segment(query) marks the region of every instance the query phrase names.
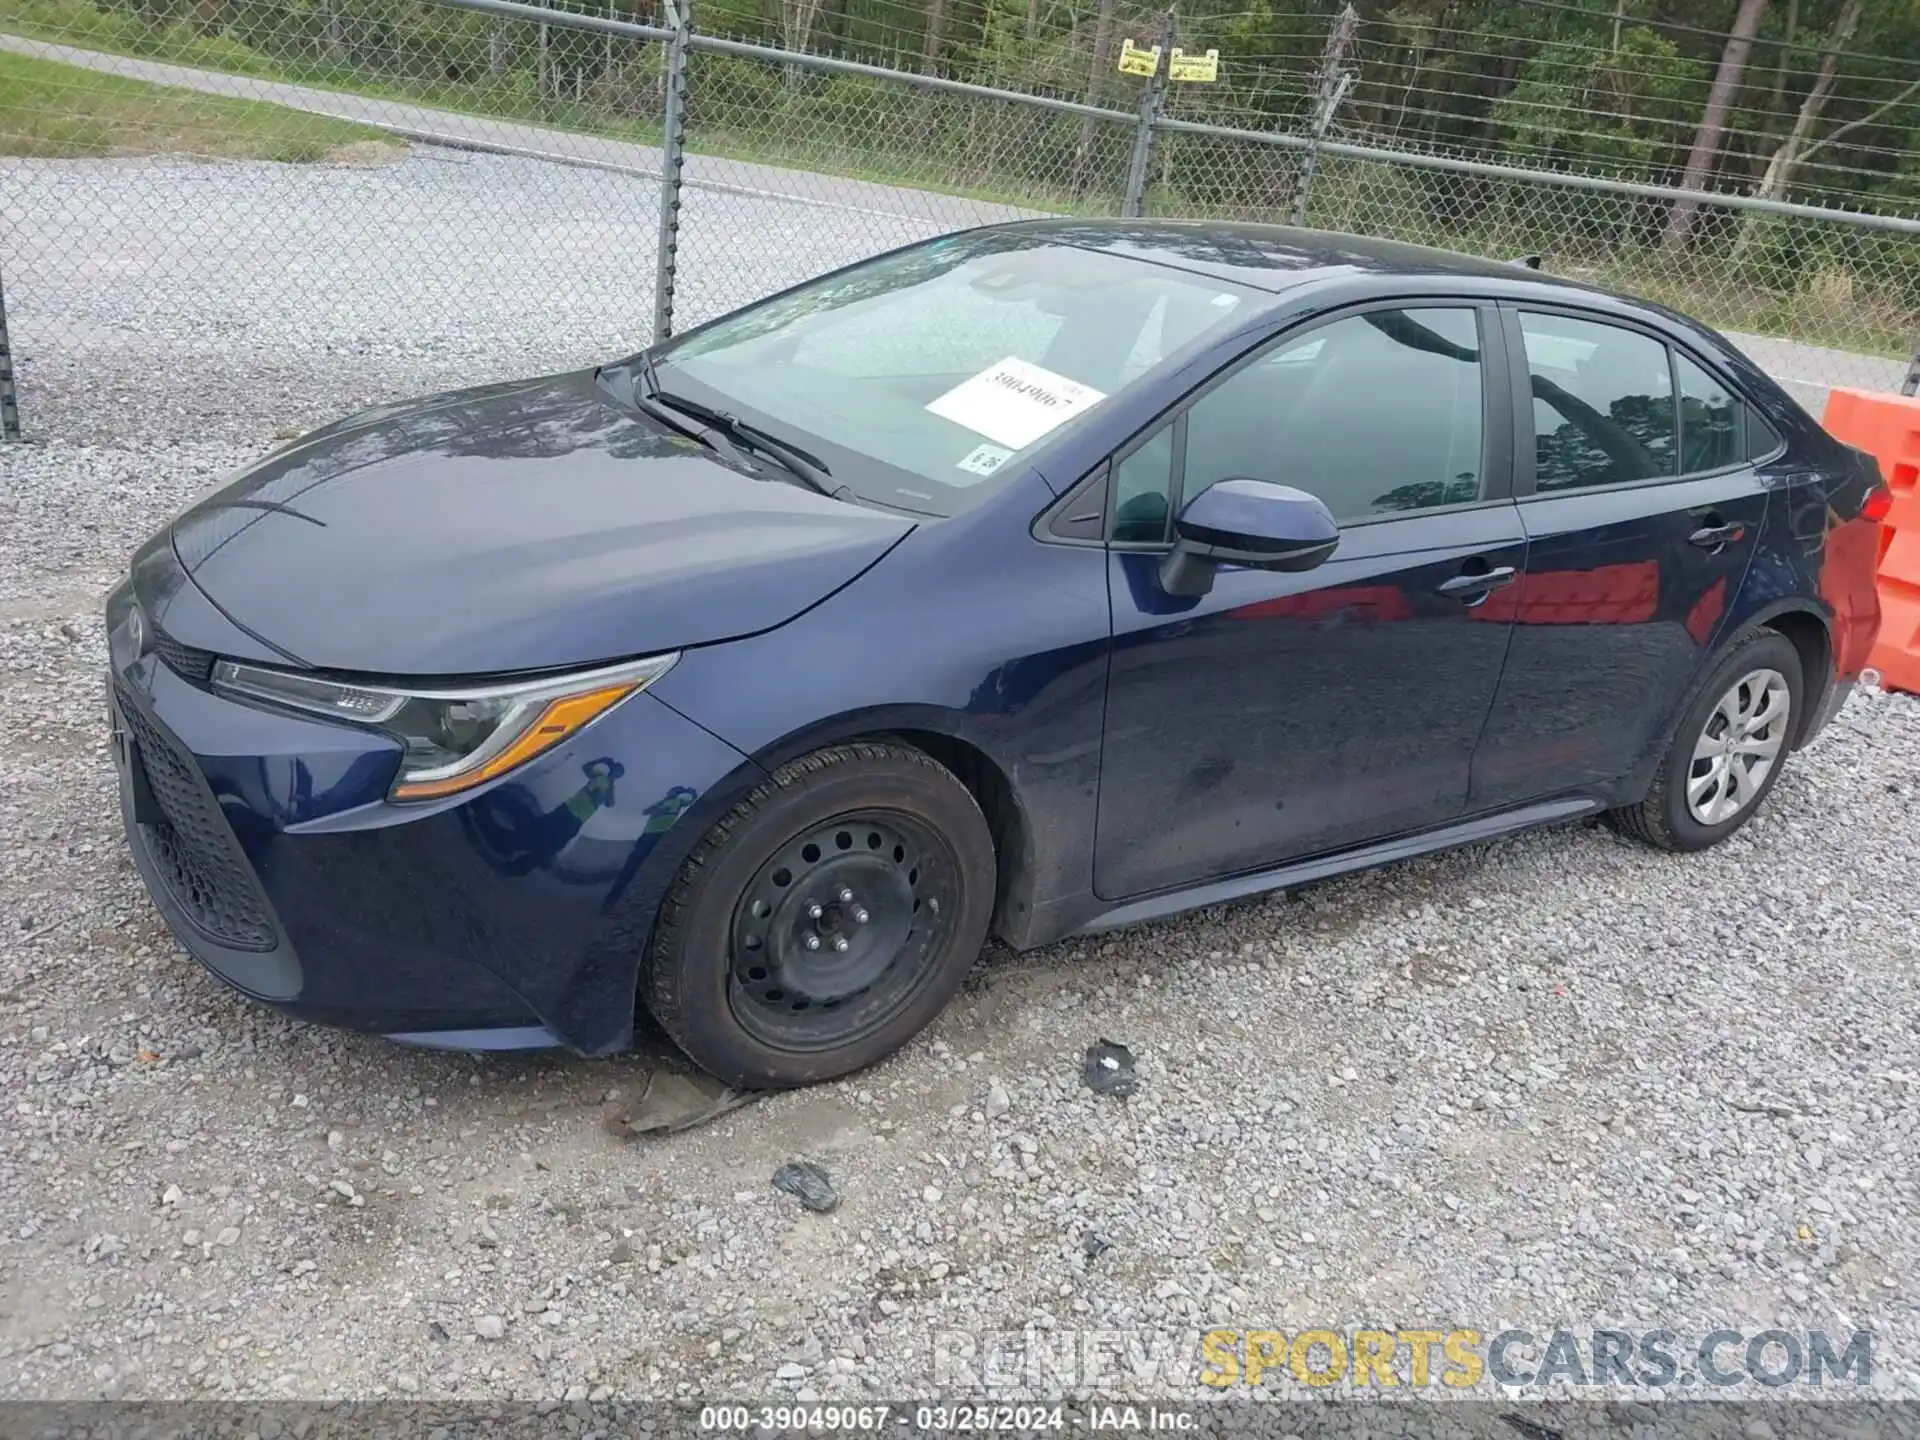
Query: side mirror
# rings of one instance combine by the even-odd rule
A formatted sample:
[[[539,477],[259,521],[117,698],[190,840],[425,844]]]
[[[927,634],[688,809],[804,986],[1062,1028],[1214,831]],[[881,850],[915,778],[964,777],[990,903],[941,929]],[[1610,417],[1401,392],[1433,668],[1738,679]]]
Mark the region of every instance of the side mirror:
[[[1331,556],[1339,543],[1339,527],[1325,504],[1315,496],[1293,487],[1247,478],[1231,478],[1215,484],[1189,502],[1174,521],[1176,544],[1161,566],[1161,584],[1169,595],[1196,596],[1210,592],[1215,568],[1221,564],[1293,572],[1312,570]]]

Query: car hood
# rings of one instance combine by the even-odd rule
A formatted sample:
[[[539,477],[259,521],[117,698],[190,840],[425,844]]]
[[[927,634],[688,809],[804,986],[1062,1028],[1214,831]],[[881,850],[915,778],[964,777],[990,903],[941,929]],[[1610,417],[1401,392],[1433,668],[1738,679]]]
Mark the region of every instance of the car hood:
[[[174,550],[196,584],[239,626],[301,665],[391,676],[450,676],[566,667],[729,639],[780,625],[848,583],[911,531],[913,522],[759,475],[657,427],[610,398],[588,371],[492,386],[371,410],[326,427],[278,451],[187,511],[173,525]]]

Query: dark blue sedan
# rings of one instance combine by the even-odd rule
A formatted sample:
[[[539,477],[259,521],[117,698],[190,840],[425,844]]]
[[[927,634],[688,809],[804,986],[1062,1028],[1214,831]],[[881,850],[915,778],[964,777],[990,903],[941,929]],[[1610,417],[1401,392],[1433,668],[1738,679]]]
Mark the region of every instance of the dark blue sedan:
[[[1506,265],[1388,243],[1267,227],[1064,221],[994,227],[906,248],[800,286],[619,364],[370,410],[310,434],[265,459],[150,540],[109,602],[113,746],[133,857],[174,933],[216,976],[296,1015],[430,1045],[615,1052],[644,1007],[702,1067],[745,1087],[791,1086],[865,1067],[900,1046],[942,1009],[991,933],[1020,949],[1595,812],[1656,846],[1695,851],[1741,827],[1855,682],[1879,621],[1872,574],[1885,493],[1872,460],[1839,444],[1715,333],[1664,310]]]

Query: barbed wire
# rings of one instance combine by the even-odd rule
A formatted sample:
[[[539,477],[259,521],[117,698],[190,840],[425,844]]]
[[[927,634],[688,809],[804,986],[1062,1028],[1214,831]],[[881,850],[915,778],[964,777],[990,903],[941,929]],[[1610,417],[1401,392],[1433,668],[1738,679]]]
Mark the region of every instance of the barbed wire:
[[[1504,61],[1516,58],[1522,47],[1536,54],[1543,48],[1574,50],[1607,57],[1625,73],[1652,78],[1675,79],[1663,72],[1635,68],[1633,53],[1573,35],[1519,37],[1497,31],[1450,26],[1431,32],[1447,41],[1484,40],[1507,46],[1500,50],[1476,49],[1456,43],[1441,44],[1432,53]],[[1405,41],[1367,35],[1369,30],[1395,26],[1397,22],[1381,18],[1361,19],[1355,44],[1397,47]],[[1261,12],[1251,11],[1211,17],[1197,28],[1206,34],[1224,31],[1237,21],[1262,20]],[[1323,16],[1318,30],[1281,33],[1268,29],[1242,39],[1260,39],[1263,35],[1324,42],[1332,22]],[[1873,76],[1843,71],[1836,77],[1843,83],[1905,84],[1910,75]],[[1703,89],[1711,84],[1709,57],[1680,55],[1674,58],[1703,68],[1697,80]],[[1788,68],[1783,73],[1796,78],[1815,78],[1821,73],[1817,66]],[[1896,68],[1904,64],[1919,72],[1919,67],[1892,57],[1856,56]],[[1829,53],[1823,44],[1796,46],[1815,56]],[[1783,72],[1778,67],[1768,64],[1757,67],[1770,76]],[[1242,48],[1241,56],[1254,53]],[[1643,22],[1633,22],[1634,26],[1644,28]]]

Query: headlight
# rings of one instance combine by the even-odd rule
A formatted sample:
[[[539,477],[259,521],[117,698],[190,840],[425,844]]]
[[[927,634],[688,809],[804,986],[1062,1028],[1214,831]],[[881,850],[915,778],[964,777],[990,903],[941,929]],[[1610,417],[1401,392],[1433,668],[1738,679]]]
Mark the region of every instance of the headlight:
[[[109,655],[113,669],[117,672],[123,671],[135,663],[145,652],[149,637],[145,617],[129,583],[123,581],[108,597],[105,616]]]
[[[549,750],[664,674],[679,657],[674,653],[555,678],[445,690],[405,690],[353,684],[229,661],[216,664],[212,678],[214,689],[384,731],[402,740],[406,753],[389,797],[397,802],[436,799],[478,786]]]

